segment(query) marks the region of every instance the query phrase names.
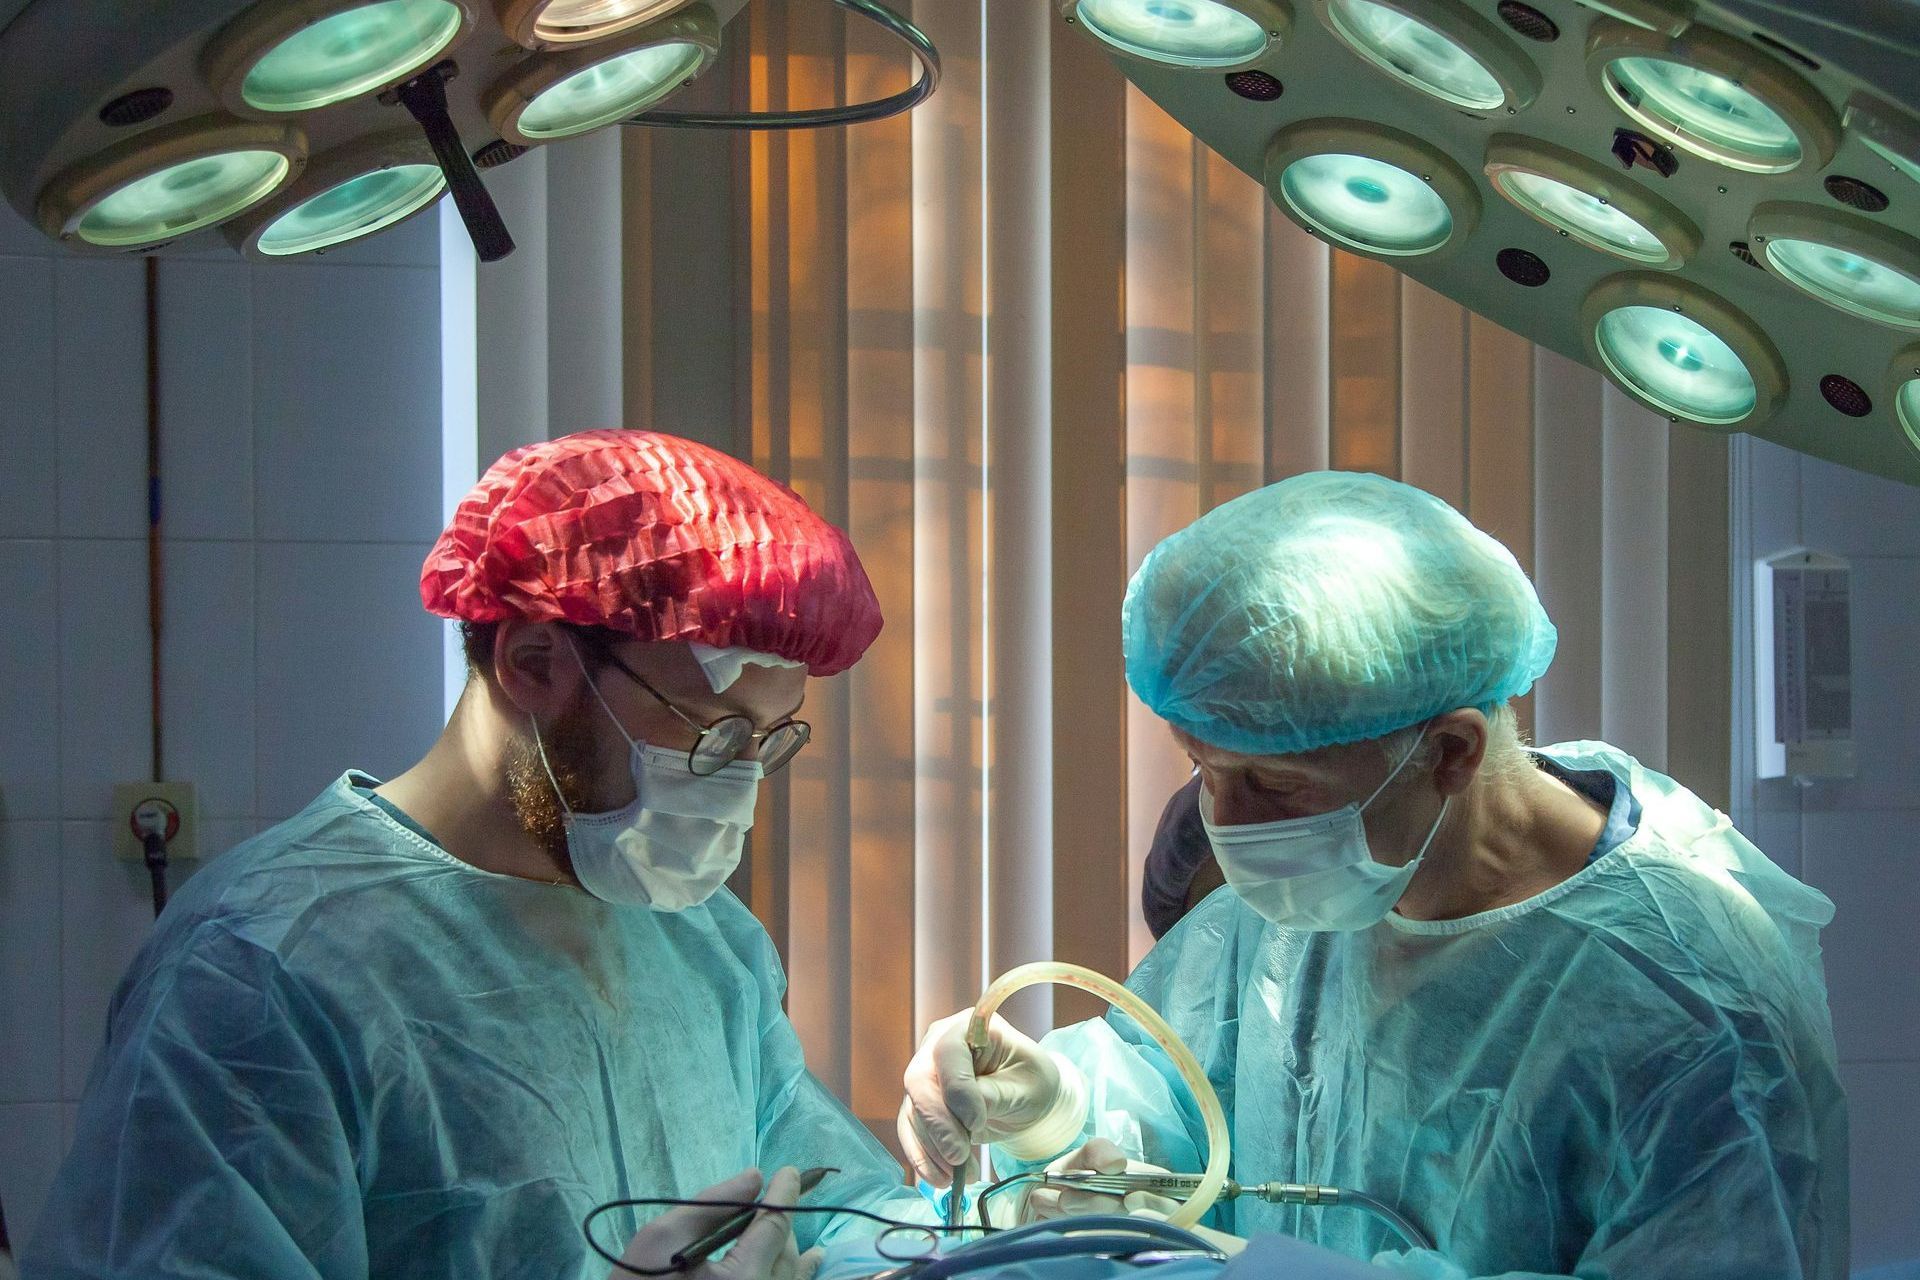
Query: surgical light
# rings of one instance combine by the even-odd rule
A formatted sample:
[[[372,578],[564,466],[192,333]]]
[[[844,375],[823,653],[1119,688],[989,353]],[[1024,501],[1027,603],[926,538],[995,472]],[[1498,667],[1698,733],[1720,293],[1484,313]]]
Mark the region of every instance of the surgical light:
[[[1354,52],[1389,75],[1447,103],[1470,111],[1487,112],[1526,105],[1538,85],[1530,66],[1495,29],[1470,11],[1443,0],[1325,0],[1325,23]]]
[[[231,108],[273,113],[305,112],[374,93],[395,84],[435,61],[461,34],[468,20],[462,7],[447,0],[376,0],[372,3],[318,5],[311,0],[267,0],[239,17],[214,40],[208,54],[209,77]]]
[[[1920,330],[1920,244],[1867,220],[1814,206],[1773,203],[1756,209],[1749,227],[1749,243],[1759,250],[1765,265],[1781,279],[1817,299],[1850,314],[1899,329]]]
[[[1343,243],[1392,254],[1421,254],[1441,246],[1452,232],[1452,217],[1444,201],[1415,175],[1395,166],[1362,155],[1326,153],[1295,160],[1281,176],[1282,193],[1290,206],[1304,218]]]
[[[1610,72],[1615,97],[1628,112],[1657,132],[1712,159],[1738,158],[1759,171],[1779,171],[1793,168],[1801,159],[1800,145],[1785,120],[1761,100],[1725,77],[1671,60],[1637,57],[1617,60]]]
[[[1621,175],[1576,154],[1516,135],[1501,135],[1490,144],[1485,169],[1495,190],[1521,211],[1576,241],[1634,263],[1666,269],[1678,268],[1698,250],[1700,233],[1676,208]]]
[[[1498,184],[1503,194],[1528,213],[1590,244],[1625,257],[1656,264],[1664,261],[1668,255],[1656,235],[1604,199],[1590,195],[1565,182],[1539,174],[1516,172],[1507,174]]]
[[[509,37],[525,47],[536,49],[557,48],[601,40],[685,8],[691,0],[503,0],[499,7],[501,22]]]
[[[382,169],[350,179],[297,205],[270,224],[258,242],[260,252],[269,256],[287,256],[320,250],[385,229],[437,200],[445,189],[445,178],[436,164],[426,163]]]
[[[1629,394],[1670,418],[1713,427],[1749,426],[1769,414],[1785,391],[1784,365],[1758,328],[1722,300],[1659,275],[1616,277],[1597,288],[1582,309],[1589,345],[1600,367]]]
[[[280,188],[305,160],[304,141],[298,133],[281,125],[201,118],[136,137],[60,175],[44,188],[39,203],[40,223],[51,234],[107,249],[138,249],[160,244],[224,220],[264,200]]]
[[[1899,110],[1866,94],[1857,94],[1849,100],[1844,119],[1846,130],[1893,170],[1911,181],[1920,182],[1920,124]]]
[[[703,71],[718,51],[718,31],[710,13],[701,6],[630,32],[626,39],[528,58],[495,89],[489,104],[489,117],[503,139],[526,145],[581,135],[635,116],[666,97]]]
[[[1218,0],[1075,0],[1072,14],[1085,29],[1120,52],[1151,61],[1189,68],[1232,68],[1253,61],[1265,53],[1277,27],[1250,14],[1244,8]],[[1263,10],[1273,7],[1263,1],[1258,7]]]
[[[1920,453],[1920,346],[1900,352],[1893,361],[1891,378],[1893,390],[1894,413],[1906,439],[1916,453]]]
[[[1807,164],[1824,167],[1837,144],[1838,127],[1826,99],[1794,73],[1740,41],[1711,30],[1691,28],[1677,41],[1638,27],[1603,22],[1590,42],[1589,64],[1602,89],[1629,118],[1649,132],[1698,157],[1747,173],[1783,173]]]
[[[1400,258],[1434,253],[1462,238],[1479,209],[1471,184],[1449,161],[1408,136],[1378,126],[1320,121],[1283,131],[1269,148],[1266,170],[1269,193],[1278,205],[1303,225],[1342,246],[1374,257]]]
[[[1766,247],[1767,260],[1782,277],[1831,305],[1886,323],[1909,327],[1920,326],[1920,280],[1865,257],[1813,241],[1782,239],[1769,242]]]
[[[316,157],[301,176],[271,200],[229,222],[223,231],[234,246],[255,259],[275,259],[322,251],[388,229],[434,204],[447,190],[446,178],[425,141],[411,131],[397,130]]]
[[[1639,305],[1615,309],[1601,319],[1596,337],[1603,359],[1614,376],[1670,414],[1706,423],[1731,424],[1750,415],[1757,401],[1757,389],[1751,373],[1729,345],[1698,322],[1656,307]]]

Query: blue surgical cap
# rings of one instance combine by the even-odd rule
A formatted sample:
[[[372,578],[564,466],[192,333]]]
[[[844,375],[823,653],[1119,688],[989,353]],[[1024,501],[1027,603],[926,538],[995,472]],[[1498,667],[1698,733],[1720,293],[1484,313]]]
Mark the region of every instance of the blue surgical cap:
[[[1283,755],[1378,737],[1460,707],[1489,708],[1526,692],[1551,663],[1557,636],[1523,570],[1509,551],[1438,498],[1405,484],[1368,474],[1317,471],[1290,478],[1228,502],[1162,542],[1150,553],[1129,585],[1122,613],[1128,683],[1149,709],[1183,732],[1222,749],[1254,755]]]

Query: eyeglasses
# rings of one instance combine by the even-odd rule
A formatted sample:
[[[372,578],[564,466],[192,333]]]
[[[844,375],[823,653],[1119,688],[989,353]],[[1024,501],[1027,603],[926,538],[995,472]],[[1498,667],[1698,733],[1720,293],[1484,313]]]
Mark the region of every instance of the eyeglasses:
[[[604,658],[650,694],[698,735],[688,754],[688,767],[695,776],[711,776],[735,761],[756,741],[761,744],[756,757],[768,777],[786,766],[811,739],[811,727],[807,722],[790,718],[763,731],[757,731],[751,719],[743,715],[728,715],[703,726],[609,651],[601,651]]]

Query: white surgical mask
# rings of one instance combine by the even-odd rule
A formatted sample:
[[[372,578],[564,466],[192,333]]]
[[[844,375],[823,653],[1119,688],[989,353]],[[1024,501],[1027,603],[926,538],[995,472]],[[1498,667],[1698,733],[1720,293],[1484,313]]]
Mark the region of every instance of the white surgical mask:
[[[555,779],[555,789],[567,814],[566,841],[575,876],[589,894],[615,904],[644,905],[661,912],[679,912],[703,903],[717,891],[740,862],[763,771],[758,761],[736,761],[705,777],[691,773],[686,753],[660,749],[630,738],[588,674],[588,687],[628,744],[635,798],[629,805],[609,813],[583,814],[570,810]],[[544,766],[547,758],[535,723],[535,740]]]
[[[1371,856],[1362,813],[1404,769],[1420,745],[1418,741],[1368,799],[1322,815],[1254,824],[1213,825],[1211,796],[1203,789],[1201,803],[1202,820],[1226,881],[1260,916],[1277,925],[1310,930],[1353,931],[1379,924],[1402,897],[1447,814],[1449,796],[1415,857],[1402,867],[1387,866]]]

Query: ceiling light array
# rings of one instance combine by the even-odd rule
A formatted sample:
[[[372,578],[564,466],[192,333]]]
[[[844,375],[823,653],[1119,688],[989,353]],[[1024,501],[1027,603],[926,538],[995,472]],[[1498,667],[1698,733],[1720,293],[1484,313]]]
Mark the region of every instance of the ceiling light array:
[[[829,0],[833,6],[876,24],[908,46],[921,72],[907,89],[873,101],[779,112],[663,113],[652,109],[713,66],[723,28],[747,0],[204,0],[194,5],[147,5],[130,17],[122,0],[32,0],[0,35],[0,180],[10,200],[46,233],[79,251],[145,251],[214,225],[247,256],[267,260],[318,252],[395,227],[452,194],[483,261],[511,253],[512,240],[476,170],[476,155],[492,167],[533,147],[625,123],[728,129],[813,128],[882,119],[917,106],[938,84],[939,55],[929,39],[882,0]],[[113,25],[116,41],[74,41],[71,32]]]
[[[274,258],[317,252],[384,230],[433,206],[447,190],[447,177],[427,142],[411,129],[358,137],[309,161],[306,122],[343,104],[371,98],[427,71],[477,33],[476,11],[467,0],[260,0],[226,22],[208,41],[199,65],[223,110],[145,132],[74,163],[48,181],[37,200],[42,229],[64,240],[104,249],[141,250],[221,222],[229,239],[251,257]],[[500,137],[523,146],[582,135],[632,117],[679,89],[710,66],[719,49],[719,24],[711,9],[692,0],[500,0],[494,18],[524,46],[483,92],[488,119]]]
[[[1856,90],[1842,113],[1798,68],[1756,43],[1696,21],[1696,11],[1659,0],[1583,0],[1560,21],[1518,0],[1297,0],[1353,59],[1353,71],[1328,67],[1324,39],[1292,69],[1298,81],[1375,73],[1403,88],[1367,90],[1360,114],[1385,116],[1400,128],[1352,117],[1285,120],[1298,95],[1271,93],[1263,178],[1274,203],[1297,223],[1339,247],[1415,270],[1458,252],[1481,220],[1482,188],[1564,239],[1617,265],[1592,277],[1578,318],[1587,359],[1637,399],[1672,419],[1728,430],[1764,424],[1788,396],[1788,367],[1766,333],[1737,306],[1693,281],[1689,269],[1704,262],[1702,224],[1662,187],[1683,161],[1724,175],[1718,193],[1759,191],[1827,170],[1844,142],[1854,138],[1904,186],[1893,199],[1863,180],[1829,174],[1825,194],[1864,213],[1794,199],[1756,200],[1735,250],[1805,297],[1872,326],[1920,334],[1920,241],[1867,213],[1920,208],[1920,125],[1907,109]],[[1225,69],[1288,81],[1291,8],[1277,0],[1058,0],[1062,15],[1105,44],[1125,70],[1180,117],[1233,119],[1238,132],[1201,130],[1251,172],[1261,172],[1243,129],[1262,127],[1247,107],[1204,102],[1178,75]],[[1617,162],[1529,134],[1522,115],[1533,108],[1572,116],[1590,97],[1560,88],[1548,103],[1543,65],[1567,77],[1571,55],[1574,86],[1606,107]],[[1920,344],[1897,357],[1883,394],[1915,455],[1920,457]],[[1416,124],[1423,101],[1427,118],[1490,121],[1473,177]],[[1563,25],[1586,23],[1586,40],[1567,52],[1527,53],[1559,39]],[[1321,93],[1313,112],[1357,94],[1341,84]],[[1523,283],[1545,283],[1545,263]],[[1543,121],[1542,134],[1570,128]]]

